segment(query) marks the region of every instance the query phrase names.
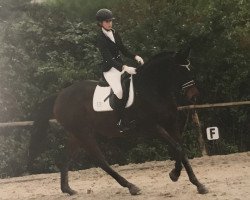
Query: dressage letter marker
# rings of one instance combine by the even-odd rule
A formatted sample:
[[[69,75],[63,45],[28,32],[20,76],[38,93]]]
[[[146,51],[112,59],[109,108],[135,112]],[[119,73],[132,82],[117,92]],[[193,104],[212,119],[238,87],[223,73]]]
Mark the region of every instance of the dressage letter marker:
[[[215,140],[219,139],[219,131],[217,127],[209,127],[206,129],[207,135],[208,140]]]

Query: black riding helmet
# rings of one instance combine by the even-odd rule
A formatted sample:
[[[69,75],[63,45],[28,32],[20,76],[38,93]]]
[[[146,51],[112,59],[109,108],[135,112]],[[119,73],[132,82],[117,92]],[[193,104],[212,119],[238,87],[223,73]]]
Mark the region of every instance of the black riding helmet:
[[[104,21],[108,20],[112,20],[114,19],[113,16],[112,12],[109,10],[104,8],[99,10],[98,10],[96,14],[96,17],[97,21],[101,22]]]

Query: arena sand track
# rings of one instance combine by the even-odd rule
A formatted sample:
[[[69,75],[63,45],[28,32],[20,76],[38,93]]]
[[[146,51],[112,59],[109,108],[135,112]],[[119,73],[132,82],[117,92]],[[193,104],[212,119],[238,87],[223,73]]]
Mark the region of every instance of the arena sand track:
[[[183,171],[178,182],[173,183],[167,175],[173,167],[173,161],[150,162],[139,164],[131,164],[124,166],[113,165],[113,168],[130,181],[141,188],[143,194],[136,196],[131,196],[128,190],[122,187],[113,179],[98,168],[94,168],[80,171],[70,172],[70,183],[71,187],[79,192],[76,196],[71,196],[61,193],[59,185],[59,173],[35,175],[0,180],[0,199],[13,199],[26,200],[26,199],[43,200],[105,200],[109,199],[114,200],[161,200],[165,199],[176,200],[231,200],[246,200],[250,199],[250,152],[240,153],[223,156],[216,156],[197,158],[190,160],[196,174],[200,181],[206,185],[210,192],[205,195],[198,194],[196,189],[189,181],[185,171]]]

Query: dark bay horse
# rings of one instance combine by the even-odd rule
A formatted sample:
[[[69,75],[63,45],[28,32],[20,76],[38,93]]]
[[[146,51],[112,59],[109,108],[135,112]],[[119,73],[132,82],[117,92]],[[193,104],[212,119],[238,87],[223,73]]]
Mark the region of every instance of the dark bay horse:
[[[177,181],[184,165],[191,182],[196,186],[199,193],[204,194],[208,192],[205,186],[199,182],[194,173],[182,146],[182,141],[179,124],[177,118],[177,107],[174,96],[174,91],[183,89],[185,96],[190,100],[196,97],[199,93],[192,78],[187,59],[189,54],[189,49],[178,52],[164,52],[155,56],[137,70],[137,74],[134,77],[134,84],[136,93],[134,105],[126,110],[127,117],[136,121],[136,128],[128,134],[134,138],[138,132],[168,141],[176,163],[174,168],[169,174],[172,181]],[[72,158],[76,155],[79,148],[83,148],[93,159],[97,165],[114,178],[122,187],[127,187],[132,195],[136,195],[140,193],[140,189],[113,170],[106,161],[98,145],[96,138],[99,134],[103,135],[109,138],[118,137],[122,135],[117,129],[115,122],[116,118],[113,112],[94,112],[92,105],[92,100],[97,81],[92,81],[86,80],[74,84],[62,90],[59,94],[48,99],[41,104],[40,112],[34,123],[35,130],[31,137],[30,151],[30,157],[29,164],[37,155],[39,144],[45,138],[49,120],[53,115],[61,125],[69,132],[68,151],[67,155],[59,166],[61,174],[61,188],[62,192],[72,195],[77,193],[70,188],[68,181],[68,169]]]

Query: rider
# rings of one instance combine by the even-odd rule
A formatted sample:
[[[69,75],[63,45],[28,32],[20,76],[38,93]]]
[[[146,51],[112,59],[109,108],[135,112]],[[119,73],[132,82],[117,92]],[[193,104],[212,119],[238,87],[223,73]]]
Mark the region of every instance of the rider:
[[[143,60],[140,56],[132,54],[123,44],[121,38],[117,32],[113,28],[112,30],[112,25],[113,15],[111,11],[107,9],[99,9],[96,14],[96,18],[98,22],[98,26],[101,26],[101,31],[98,37],[97,41],[97,45],[101,54],[103,59],[102,68],[103,75],[106,80],[109,84],[117,98],[118,102],[122,102],[123,96],[123,92],[121,82],[121,75],[125,72],[132,75],[136,74],[136,68],[128,66],[124,64],[120,55],[120,52],[127,57],[135,60],[142,65],[145,64]],[[121,132],[125,132],[128,128],[123,119],[123,114],[125,107],[124,103],[117,103],[120,104],[115,106],[118,107],[114,109],[117,117],[117,125],[120,131]]]

